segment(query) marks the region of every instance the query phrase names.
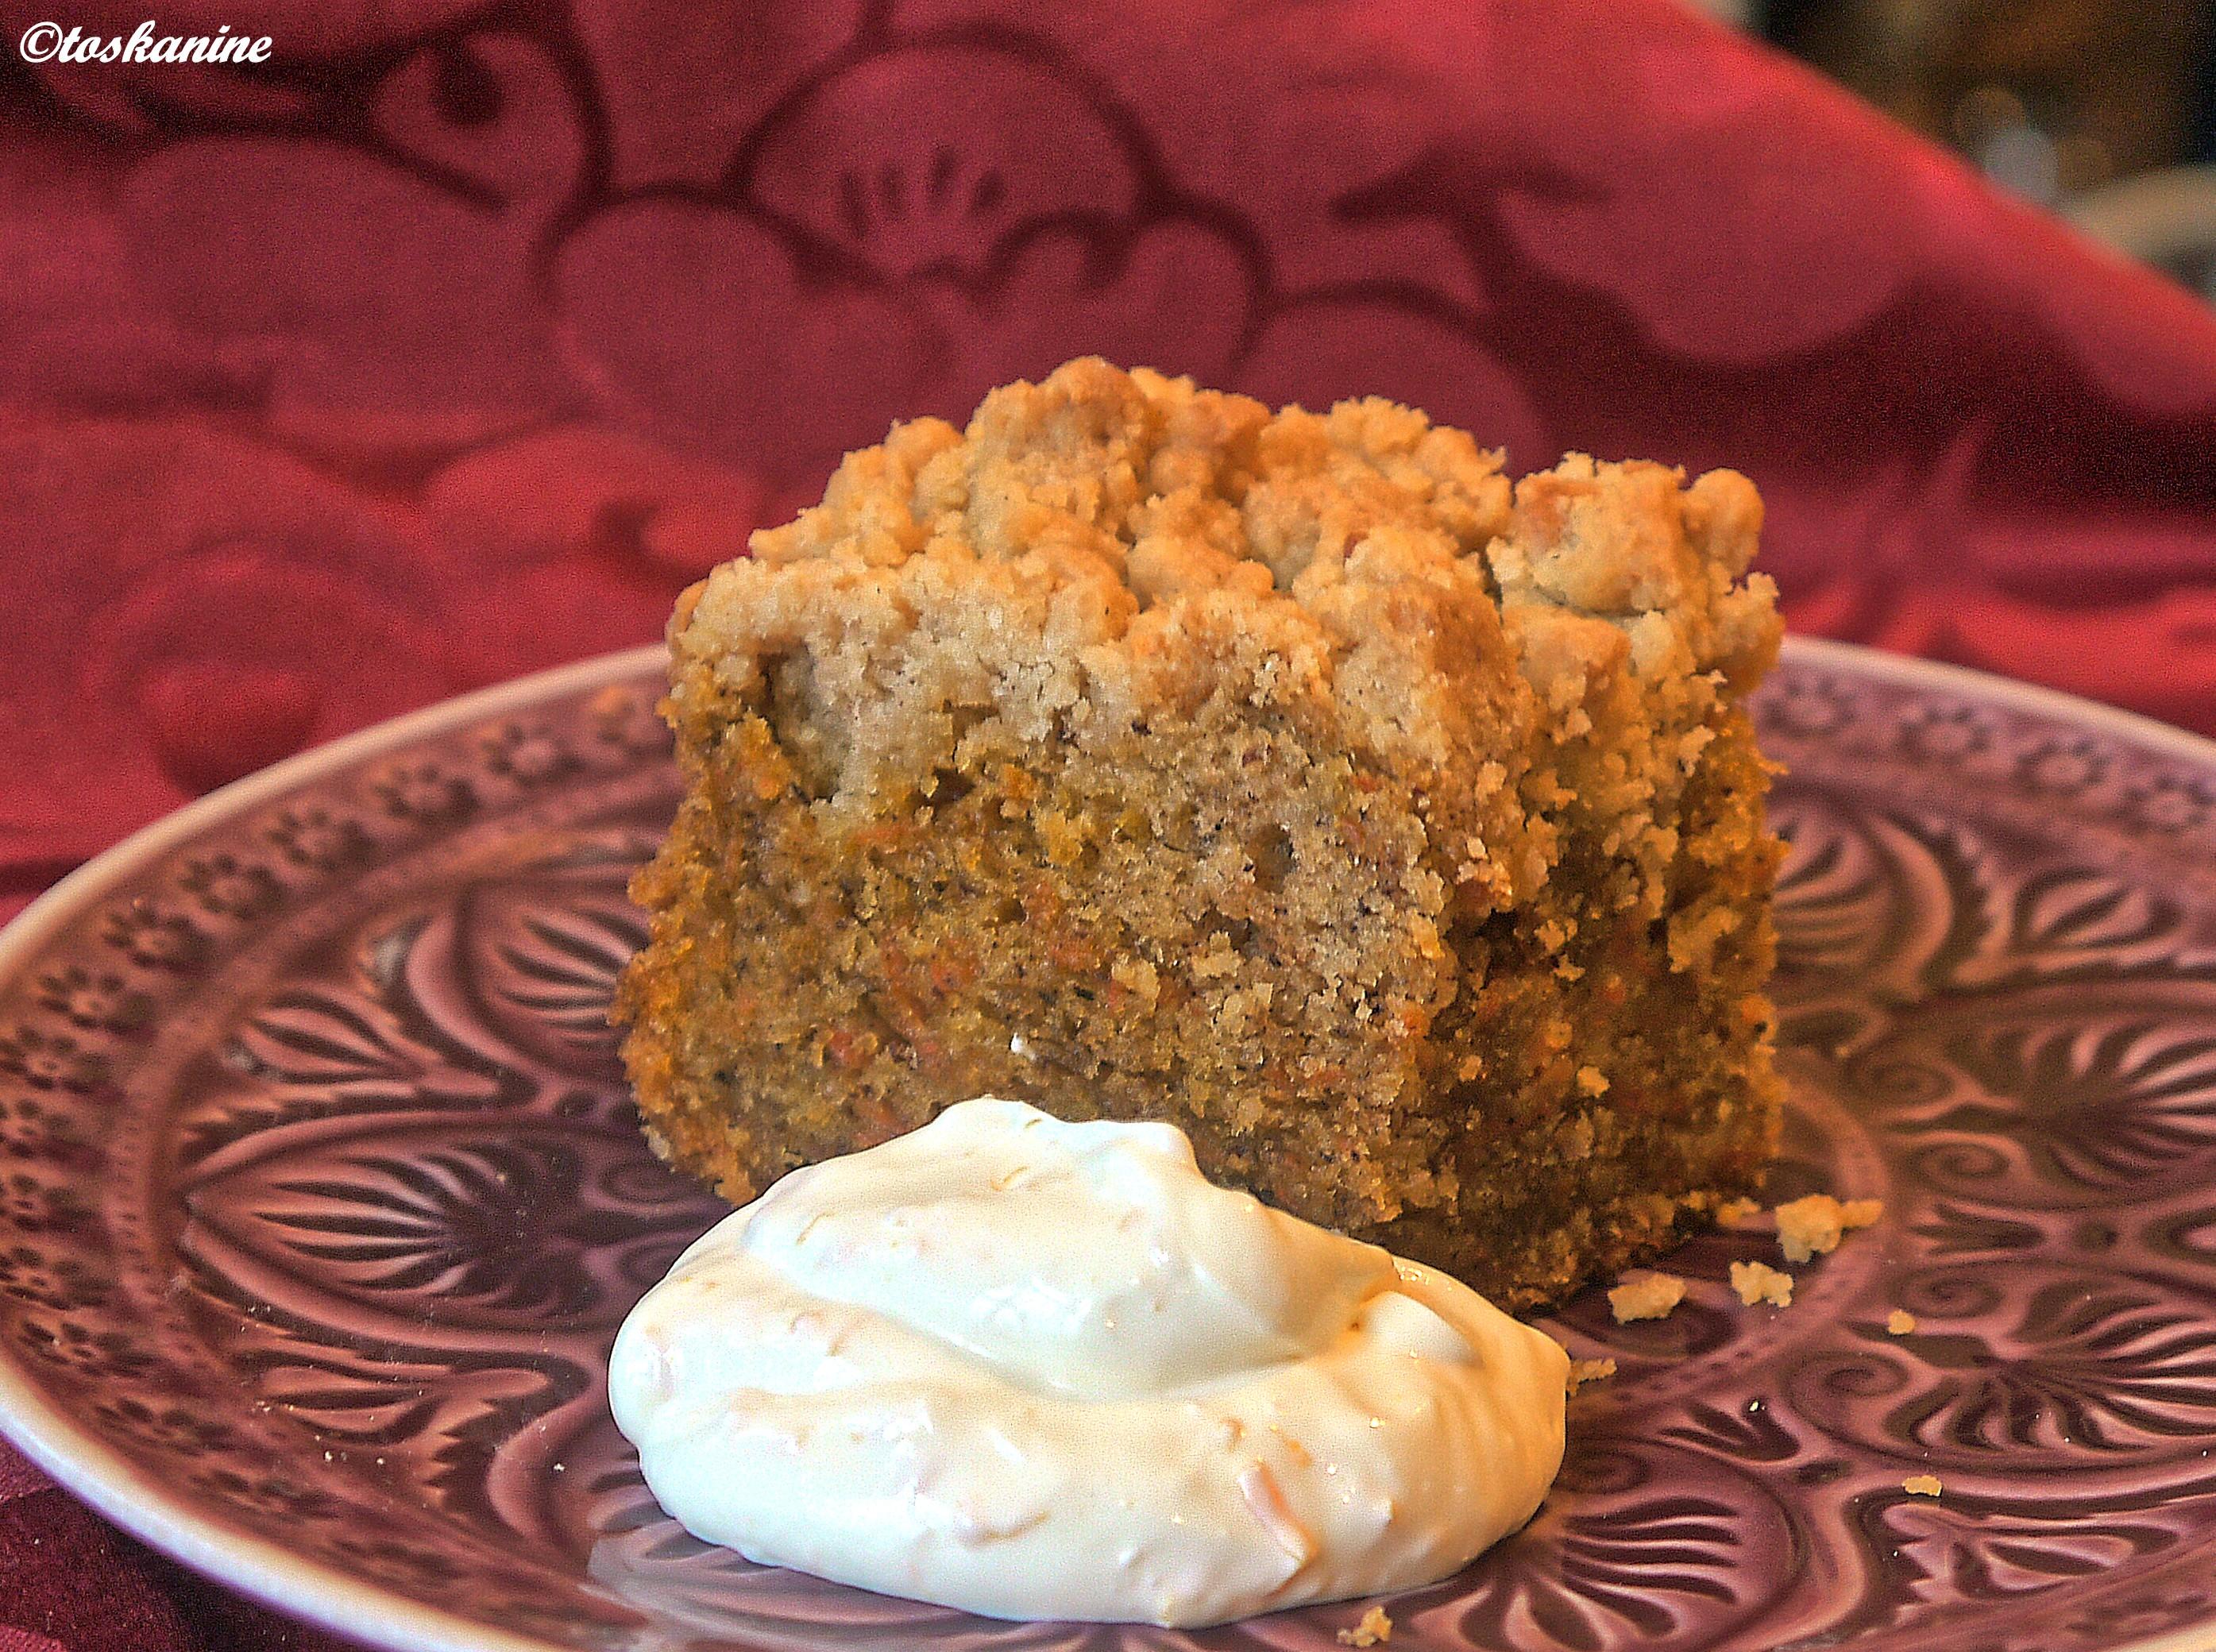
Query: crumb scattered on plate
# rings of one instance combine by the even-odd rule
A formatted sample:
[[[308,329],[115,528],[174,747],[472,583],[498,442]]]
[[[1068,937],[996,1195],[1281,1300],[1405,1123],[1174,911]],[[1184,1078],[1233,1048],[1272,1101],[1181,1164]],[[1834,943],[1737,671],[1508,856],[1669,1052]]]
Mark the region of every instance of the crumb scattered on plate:
[[[1715,1207],[1714,1217],[1719,1225],[1728,1229],[1736,1228],[1750,1221],[1760,1214],[1762,1207],[1753,1199],[1743,1198],[1732,1198],[1723,1201]]]
[[[1584,1385],[1611,1378],[1617,1372],[1616,1361],[1613,1358],[1572,1359],[1567,1381],[1567,1394],[1573,1397]]]
[[[1666,1317],[1684,1298],[1687,1286],[1684,1278],[1653,1271],[1628,1274],[1607,1293],[1613,1317],[1619,1323]]]
[[[1895,1308],[1887,1316],[1886,1328],[1889,1335],[1899,1336],[1910,1335],[1917,1329],[1917,1320],[1911,1312]]]
[[[1775,1207],[1780,1247],[1788,1262],[1801,1263],[1836,1248],[1846,1231],[1874,1224],[1882,1214],[1882,1201],[1873,1199],[1842,1201],[1828,1194],[1813,1194]]]
[[[1940,1496],[1943,1486],[1938,1476],[1928,1473],[1908,1476],[1902,1483],[1903,1489],[1912,1495],[1932,1497]]]
[[[1390,1641],[1393,1626],[1392,1620],[1382,1607],[1374,1605],[1370,1606],[1359,1622],[1353,1628],[1339,1630],[1336,1637],[1340,1643],[1357,1648],[1368,1648]]]
[[[1791,1304],[1794,1283],[1793,1275],[1760,1262],[1733,1261],[1730,1268],[1731,1285],[1744,1304],[1751,1305],[1765,1301],[1782,1308]]]

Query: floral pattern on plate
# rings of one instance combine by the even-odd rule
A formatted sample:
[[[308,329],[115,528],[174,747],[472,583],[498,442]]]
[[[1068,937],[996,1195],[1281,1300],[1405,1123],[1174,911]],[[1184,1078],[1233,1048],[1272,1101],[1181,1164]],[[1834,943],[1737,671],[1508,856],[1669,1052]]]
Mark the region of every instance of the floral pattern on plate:
[[[612,1652],[841,1648],[1332,1649],[1360,1606],[1320,1607],[1190,1636],[1141,1628],[995,1624],[754,1566],[688,1538],[656,1509],[605,1409],[605,1352],[624,1311],[722,1207],[653,1160],[637,1129],[604,1007],[641,928],[623,887],[669,817],[678,781],[653,719],[658,654],[599,661],[440,708],[257,777],[126,846],[58,891],[0,944],[0,1384],[16,1434],[108,1513],[276,1600],[380,1645]],[[1388,1602],[1398,1647],[2068,1652],[2216,1622],[2216,752],[2149,724],[1944,670],[1797,644],[1758,703],[1766,749],[1788,765],[1775,813],[1792,847],[1781,885],[1782,1060],[1793,1092],[1776,1198],[1819,1189],[1885,1200],[1884,1220],[1799,1274],[1790,1308],[1743,1307],[1728,1284],[1733,1262],[1780,1259],[1761,1230],[1706,1234],[1672,1256],[1690,1294],[1669,1319],[1617,1326],[1592,1291],[1548,1323],[1579,1356],[1614,1358],[1619,1371],[1573,1401],[1570,1461],[1537,1520],[1458,1577]]]

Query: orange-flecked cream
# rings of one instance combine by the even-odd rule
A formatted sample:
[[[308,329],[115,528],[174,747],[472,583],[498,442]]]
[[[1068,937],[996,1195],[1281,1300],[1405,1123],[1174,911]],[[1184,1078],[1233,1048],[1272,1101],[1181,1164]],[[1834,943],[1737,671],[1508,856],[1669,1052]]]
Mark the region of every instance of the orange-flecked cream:
[[[754,1560],[995,1617],[1207,1624],[1302,1604],[1412,1587],[1443,1577],[1531,1518],[1559,1468],[1563,1449],[1567,1354],[1459,1283],[1208,1183],[1182,1133],[1166,1124],[1065,1123],[1023,1103],[982,1096],[898,1140],[792,1173],[698,1241],[625,1321],[611,1359],[611,1404],[657,1499],[688,1531]]]

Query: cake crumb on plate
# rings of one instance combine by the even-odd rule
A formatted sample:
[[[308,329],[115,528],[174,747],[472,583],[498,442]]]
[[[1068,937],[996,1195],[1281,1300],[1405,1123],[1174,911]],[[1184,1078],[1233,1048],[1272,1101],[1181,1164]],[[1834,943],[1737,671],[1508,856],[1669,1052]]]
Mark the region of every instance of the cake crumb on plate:
[[[1886,1323],[1887,1334],[1896,1336],[1908,1335],[1916,1330],[1917,1322],[1912,1313],[1896,1308],[1889,1312]]]
[[[1389,1642],[1393,1627],[1392,1620],[1382,1607],[1373,1605],[1367,1609],[1360,1621],[1353,1628],[1339,1630],[1336,1637],[1340,1643],[1356,1648],[1367,1648]]]
[[[1572,1359],[1567,1380],[1567,1395],[1573,1397],[1584,1385],[1612,1378],[1617,1372],[1616,1361],[1611,1358],[1595,1359]]]
[[[1760,1262],[1733,1261],[1730,1268],[1731,1285],[1743,1304],[1751,1306],[1764,1301],[1782,1308],[1791,1304],[1794,1285],[1793,1275]]]
[[[1612,1315],[1617,1323],[1666,1317],[1686,1295],[1686,1281],[1680,1277],[1653,1271],[1644,1271],[1628,1274],[1607,1293]]]
[[[1882,1215],[1882,1202],[1875,1199],[1842,1201],[1828,1194],[1818,1193],[1775,1207],[1779,1244],[1788,1261],[1801,1264],[1836,1248],[1847,1231],[1873,1224]]]
[[[1937,1476],[1926,1473],[1909,1476],[1903,1481],[1902,1489],[1911,1495],[1936,1498],[1942,1493],[1942,1483]]]

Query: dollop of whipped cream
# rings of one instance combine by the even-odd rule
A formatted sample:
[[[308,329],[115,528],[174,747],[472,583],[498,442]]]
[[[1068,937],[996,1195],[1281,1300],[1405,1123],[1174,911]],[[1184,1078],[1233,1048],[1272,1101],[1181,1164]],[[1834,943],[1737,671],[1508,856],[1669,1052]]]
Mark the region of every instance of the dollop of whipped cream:
[[[983,1097],[957,1105],[905,1137],[791,1173],[695,1242],[623,1324],[610,1363],[610,1402],[660,1504],[691,1532],[756,1561],[994,1617],[1207,1624],[1296,1605],[1416,1587],[1448,1575],[1532,1516],[1560,1464],[1567,1354],[1456,1281],[1208,1183],[1183,1133],[1165,1123],[1062,1122],[1022,1102]]]

